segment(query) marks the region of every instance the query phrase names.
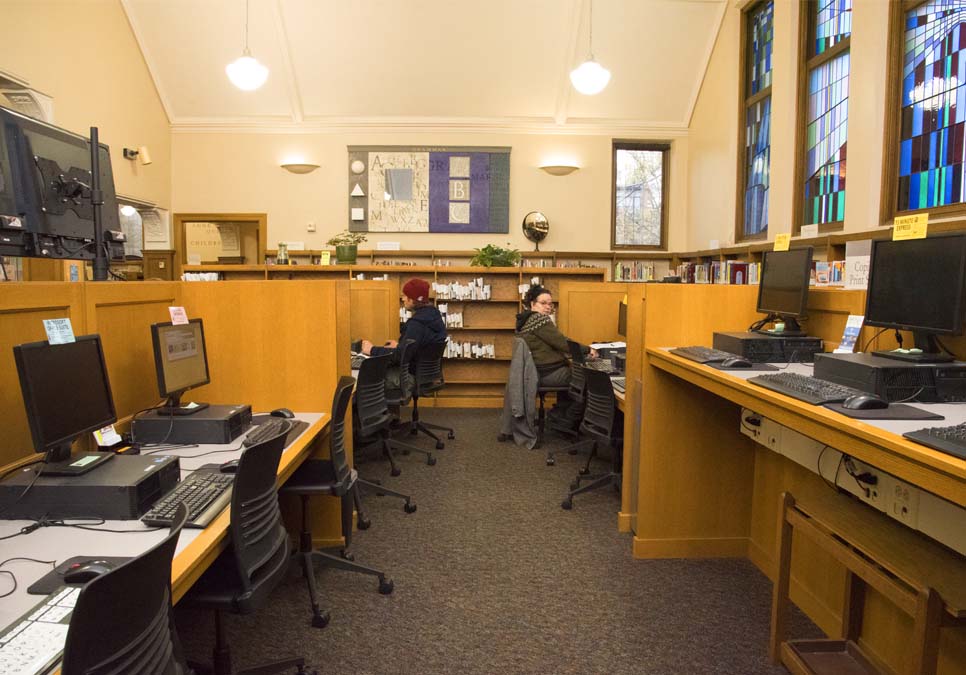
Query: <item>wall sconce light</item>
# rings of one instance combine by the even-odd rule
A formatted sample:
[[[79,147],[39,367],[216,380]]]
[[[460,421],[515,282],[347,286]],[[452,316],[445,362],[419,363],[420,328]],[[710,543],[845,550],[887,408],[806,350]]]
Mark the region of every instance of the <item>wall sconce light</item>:
[[[319,165],[308,163],[284,163],[279,166],[284,169],[294,174],[308,174],[319,168]]]
[[[579,167],[574,165],[547,165],[539,167],[539,168],[549,174],[555,176],[563,176],[568,175],[579,169]]]
[[[150,165],[152,162],[147,146],[141,146],[137,149],[123,148],[123,157],[128,160],[134,160],[139,159],[142,165]]]

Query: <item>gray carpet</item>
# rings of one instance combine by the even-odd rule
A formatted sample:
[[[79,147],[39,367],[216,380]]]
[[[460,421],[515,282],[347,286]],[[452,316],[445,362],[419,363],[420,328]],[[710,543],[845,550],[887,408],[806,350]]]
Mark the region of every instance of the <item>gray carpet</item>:
[[[610,489],[577,497],[572,512],[558,506],[581,461],[563,453],[554,468],[544,465],[544,451],[529,451],[495,441],[499,411],[427,409],[423,419],[455,425],[458,439],[449,442],[433,468],[413,456],[398,458],[403,474],[391,479],[383,462],[364,463],[360,471],[416,496],[419,511],[405,515],[398,500],[367,495],[365,503],[373,528],[354,534],[355,560],[386,570],[396,583],[391,596],[378,595],[376,578],[320,568],[316,576],[332,621],[326,629],[311,628],[306,588],[297,571],[276,591],[267,607],[254,615],[227,617],[236,668],[290,654],[302,654],[310,666],[328,673],[605,673],[670,674],[693,673],[785,673],[767,662],[771,583],[749,561],[724,559],[640,561],[631,557],[631,536],[615,531],[619,495]],[[178,627],[188,657],[207,662],[213,629],[209,615],[178,609]],[[820,632],[796,611],[789,625],[793,635],[820,636]],[[567,445],[564,440],[549,440],[556,448]]]

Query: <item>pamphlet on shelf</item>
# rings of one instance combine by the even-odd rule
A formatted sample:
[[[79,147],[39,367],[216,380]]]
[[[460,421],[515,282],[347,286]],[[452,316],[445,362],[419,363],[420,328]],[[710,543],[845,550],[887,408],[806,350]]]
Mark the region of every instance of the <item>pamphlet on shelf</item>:
[[[833,353],[853,353],[855,345],[861,330],[864,319],[864,315],[849,315],[839,346],[835,348]]]

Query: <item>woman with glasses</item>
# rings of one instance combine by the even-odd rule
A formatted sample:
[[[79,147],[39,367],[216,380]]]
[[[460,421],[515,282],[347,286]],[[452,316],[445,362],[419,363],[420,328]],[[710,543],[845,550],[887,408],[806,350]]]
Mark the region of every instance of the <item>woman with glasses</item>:
[[[562,334],[552,319],[554,308],[552,296],[549,290],[539,285],[532,285],[524,297],[524,305],[527,309],[517,315],[516,334],[526,342],[529,347],[539,375],[539,386],[567,386],[570,382],[569,350],[567,343],[567,337]],[[583,347],[593,358],[597,355],[594,350]]]

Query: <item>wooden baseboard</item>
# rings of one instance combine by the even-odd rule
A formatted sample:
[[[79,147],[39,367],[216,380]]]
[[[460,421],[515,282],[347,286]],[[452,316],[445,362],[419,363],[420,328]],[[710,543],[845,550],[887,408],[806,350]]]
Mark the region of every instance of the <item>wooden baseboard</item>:
[[[686,558],[747,557],[749,540],[744,537],[722,538],[668,539],[646,539],[635,536],[633,542],[633,557],[640,559]]]
[[[623,512],[618,512],[617,525],[619,532],[624,533],[632,532],[631,527],[632,514]]]

